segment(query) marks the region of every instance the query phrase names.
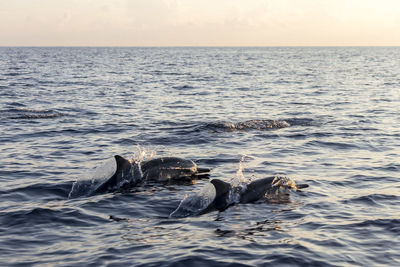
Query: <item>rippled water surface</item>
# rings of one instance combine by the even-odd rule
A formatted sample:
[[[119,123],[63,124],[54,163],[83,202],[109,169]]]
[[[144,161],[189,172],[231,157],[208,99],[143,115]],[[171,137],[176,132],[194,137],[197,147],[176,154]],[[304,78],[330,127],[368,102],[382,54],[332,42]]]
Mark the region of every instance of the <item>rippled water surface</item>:
[[[246,266],[399,266],[400,259],[400,48],[4,48],[0,49],[0,265],[115,266],[187,266],[191,265],[226,266],[235,264]],[[255,179],[280,174],[311,187],[278,199],[265,199],[249,204],[238,204],[223,211],[182,218],[168,218],[184,197],[200,190],[210,182],[202,179],[193,185],[152,185],[127,193],[111,193],[88,197],[68,198],[73,181],[90,178],[95,168],[101,166],[116,154],[131,158],[141,152],[163,156],[177,156],[194,160],[199,166],[212,168],[211,177],[228,181],[242,173],[247,178]]]

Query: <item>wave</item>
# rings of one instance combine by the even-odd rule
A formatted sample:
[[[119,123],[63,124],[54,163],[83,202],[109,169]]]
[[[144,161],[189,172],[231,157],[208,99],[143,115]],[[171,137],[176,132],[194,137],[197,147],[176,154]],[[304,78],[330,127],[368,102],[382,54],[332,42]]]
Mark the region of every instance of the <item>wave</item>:
[[[12,108],[1,110],[0,111],[0,119],[21,120],[47,119],[56,118],[61,117],[66,115],[55,110],[47,109],[34,109],[28,108],[22,107],[24,108]]]
[[[362,196],[352,198],[348,200],[344,200],[341,202],[346,203],[358,203],[363,204],[368,206],[385,204],[383,203],[386,202],[394,202],[398,200],[399,198],[398,196],[385,194],[371,194]]]
[[[171,87],[174,89],[181,90],[183,90],[194,89],[195,87],[188,85],[184,84],[186,85],[176,86]]]
[[[212,142],[217,137],[214,133],[235,132],[260,131],[270,131],[277,130],[289,127],[300,126],[317,126],[313,119],[301,119],[293,118],[295,119],[276,120],[262,119],[258,119],[235,122],[231,121],[222,121],[208,122],[196,121],[194,122],[190,121],[186,122],[164,121],[153,124],[153,126],[157,126],[158,131],[162,133],[161,135],[147,136],[149,135],[144,136],[147,142],[149,142],[154,145],[163,145],[174,144],[178,135],[179,137],[179,142],[192,145],[195,139],[196,144],[206,144]]]
[[[330,142],[318,140],[313,140],[306,143],[310,146],[320,147],[324,147],[329,148],[335,150],[343,150],[360,149],[358,148],[360,147],[353,143],[335,142]]]
[[[3,190],[0,191],[0,196],[6,199],[13,200],[16,195],[18,198],[14,200],[25,201],[29,201],[33,199],[40,199],[48,201],[51,200],[66,199],[70,191],[72,186],[72,182],[64,182],[62,183],[39,183]]]
[[[228,122],[210,123],[206,125],[208,127],[212,129],[218,129],[226,131],[247,130],[257,130],[276,129],[289,127],[290,125],[289,123],[285,121],[273,120],[250,120],[246,121],[238,122],[234,123]]]
[[[233,75],[248,76],[252,76],[252,73],[251,72],[241,71],[234,71],[229,74]]]
[[[375,219],[370,219],[357,222],[340,226],[343,228],[351,229],[358,228],[376,228],[383,229],[384,231],[393,233],[397,235],[397,237],[400,233],[400,219],[390,218],[379,218]]]
[[[222,121],[218,122],[214,122],[206,123],[199,127],[207,128],[205,129],[219,132],[217,131],[229,131],[227,132],[235,131],[258,130],[269,130],[285,128],[292,126],[309,126],[314,125],[312,119],[293,118],[293,119],[276,120],[266,119],[255,119],[237,122]]]
[[[63,208],[59,209],[54,208],[34,207],[34,208],[25,210],[21,210],[10,212],[2,212],[1,216],[1,225],[10,227],[23,226],[27,226],[29,227],[33,225],[37,226],[42,224],[47,225],[50,223],[54,224],[58,224],[72,226],[92,226],[96,223],[108,222],[108,220],[98,216],[89,215],[72,208]]]

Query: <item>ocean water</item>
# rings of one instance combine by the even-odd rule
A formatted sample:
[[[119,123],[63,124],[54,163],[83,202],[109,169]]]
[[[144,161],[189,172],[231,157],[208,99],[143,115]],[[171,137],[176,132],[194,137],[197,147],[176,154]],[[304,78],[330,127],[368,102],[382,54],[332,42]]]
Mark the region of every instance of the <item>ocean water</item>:
[[[260,48],[56,48],[0,47],[0,266],[383,266],[400,266],[400,47]],[[253,179],[281,174],[301,183],[309,183],[309,188],[275,199],[263,199],[255,203],[235,205],[223,211],[182,218],[168,218],[184,197],[197,192],[209,184],[209,180],[200,180],[194,185],[153,185],[126,193],[112,193],[88,197],[68,198],[73,182],[93,177],[96,168],[110,161],[117,154],[127,157],[177,156],[194,160],[199,166],[212,168],[211,177],[229,181],[239,175]]]

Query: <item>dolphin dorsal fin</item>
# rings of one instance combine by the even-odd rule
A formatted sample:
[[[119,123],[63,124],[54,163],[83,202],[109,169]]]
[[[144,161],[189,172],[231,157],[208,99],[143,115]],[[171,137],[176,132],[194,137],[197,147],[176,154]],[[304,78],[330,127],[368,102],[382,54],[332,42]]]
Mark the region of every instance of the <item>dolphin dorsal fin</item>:
[[[218,179],[214,179],[210,181],[214,186],[216,191],[216,195],[217,197],[222,195],[230,191],[231,185],[228,183]]]
[[[117,166],[116,171],[117,174],[120,170],[124,169],[124,168],[127,164],[131,165],[131,162],[128,160],[119,155],[115,155],[114,157],[116,161]]]
[[[222,211],[226,209],[230,204],[229,201],[229,195],[232,187],[231,184],[230,184],[218,179],[214,179],[210,181],[214,186],[216,191],[216,195],[214,201],[214,206],[216,210]]]

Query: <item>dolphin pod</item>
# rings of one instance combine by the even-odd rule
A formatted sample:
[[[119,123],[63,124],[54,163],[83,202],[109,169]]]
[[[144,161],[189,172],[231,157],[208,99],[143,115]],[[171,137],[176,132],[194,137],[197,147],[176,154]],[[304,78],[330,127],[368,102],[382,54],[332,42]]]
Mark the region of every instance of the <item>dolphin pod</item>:
[[[112,176],[90,191],[89,196],[113,192],[129,191],[133,187],[150,182],[156,182],[169,184],[174,183],[191,182],[196,179],[205,178],[209,178],[210,168],[200,168],[191,160],[174,157],[164,157],[152,159],[141,162],[131,161],[116,154],[114,157],[116,164],[116,169]],[[222,211],[233,205],[240,203],[249,203],[257,201],[261,199],[268,194],[280,192],[281,189],[288,190],[288,189],[297,190],[308,187],[308,184],[297,184],[292,180],[285,177],[281,177],[277,176],[258,179],[250,182],[234,185],[219,179],[212,179],[205,189],[193,196],[184,198],[179,205],[170,215],[170,217],[184,217],[194,215],[199,215],[216,210]]]

